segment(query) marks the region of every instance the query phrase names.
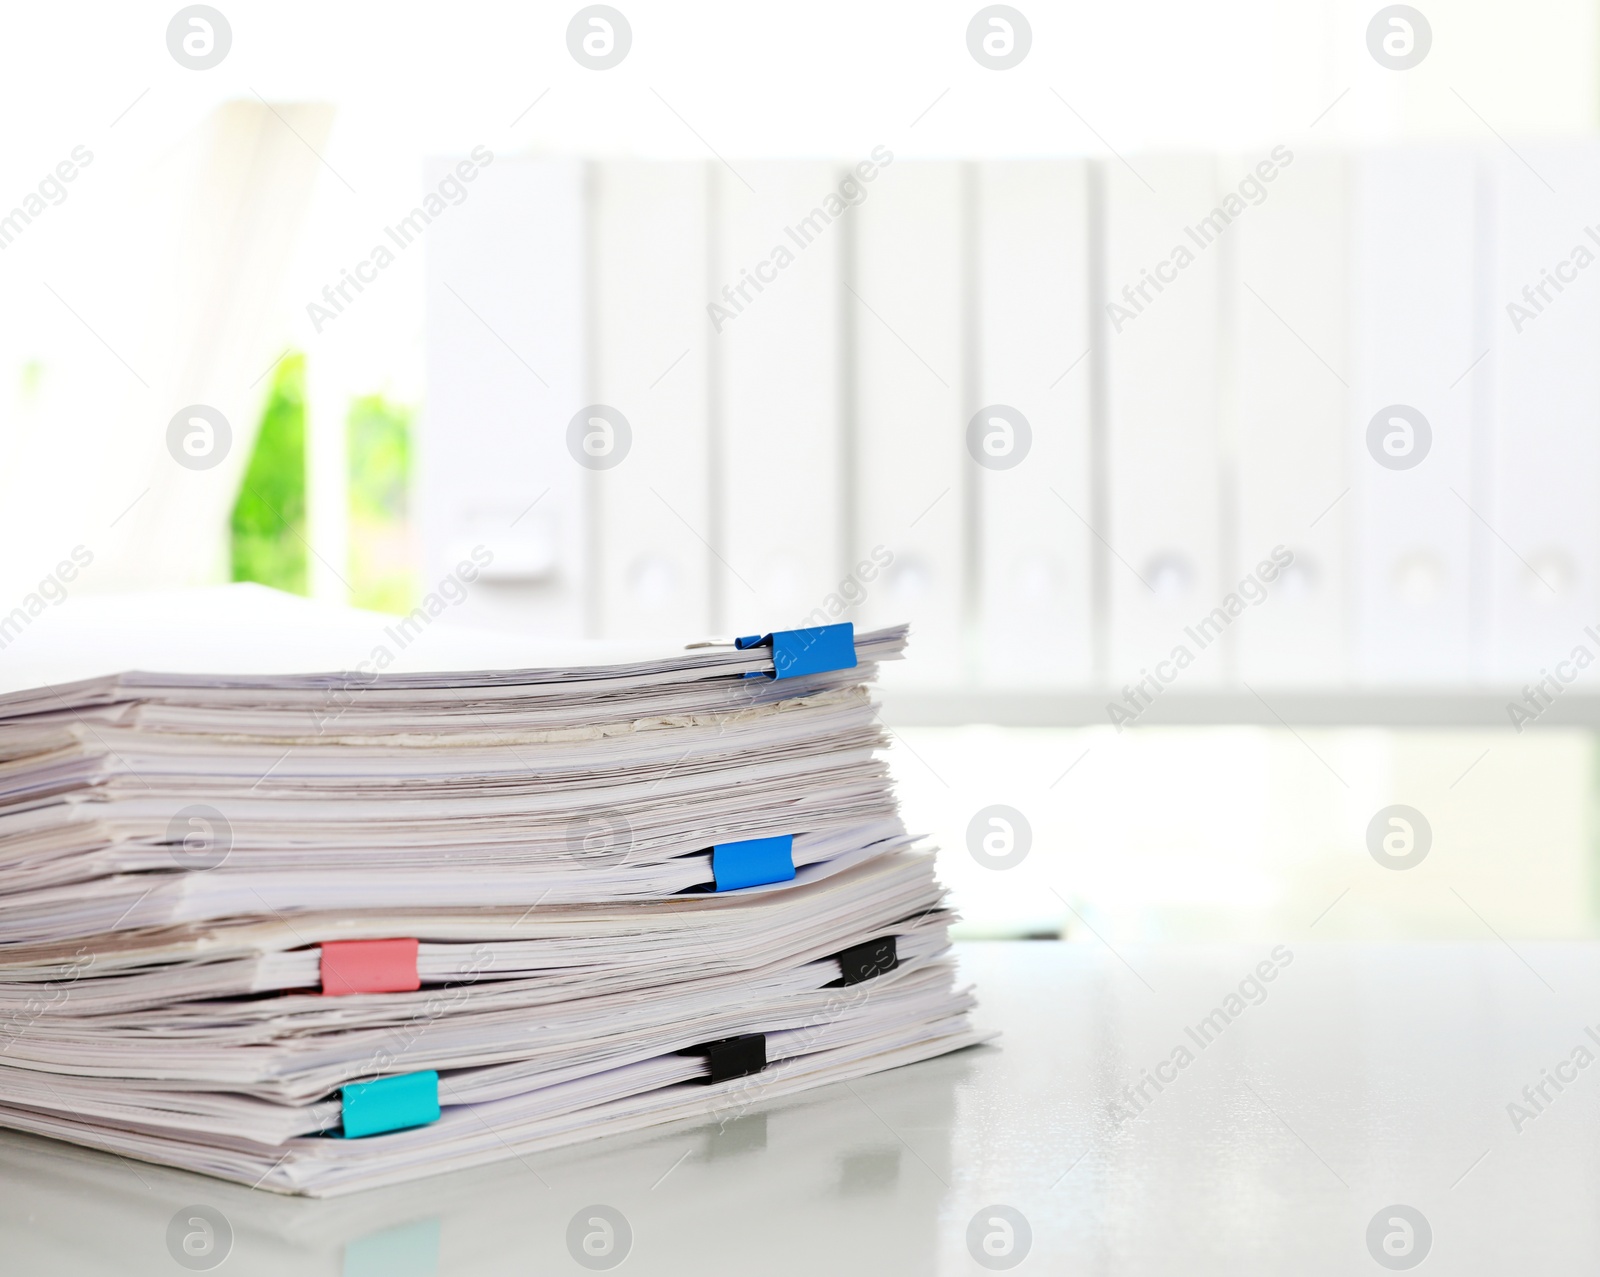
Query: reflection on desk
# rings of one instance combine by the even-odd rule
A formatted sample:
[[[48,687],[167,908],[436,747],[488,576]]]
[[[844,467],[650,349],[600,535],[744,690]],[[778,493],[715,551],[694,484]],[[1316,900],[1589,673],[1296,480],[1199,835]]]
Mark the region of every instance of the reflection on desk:
[[[628,1273],[969,1274],[1014,1265],[1026,1273],[1383,1272],[1420,1255],[1434,1272],[1574,1271],[1600,1244],[1593,1203],[1600,1185],[1600,1047],[1600,948],[1585,944],[1322,945],[1290,939],[1282,945],[1118,947],[1041,942],[962,945],[963,970],[983,988],[979,1024],[1004,1031],[1000,1043],[766,1105],[725,1123],[668,1127],[333,1201],[290,1199],[19,1135],[0,1136],[0,1238],[8,1271],[30,1275],[167,1274],[206,1268],[207,1228],[227,1230],[225,1273],[423,1277],[597,1271],[624,1256]]]

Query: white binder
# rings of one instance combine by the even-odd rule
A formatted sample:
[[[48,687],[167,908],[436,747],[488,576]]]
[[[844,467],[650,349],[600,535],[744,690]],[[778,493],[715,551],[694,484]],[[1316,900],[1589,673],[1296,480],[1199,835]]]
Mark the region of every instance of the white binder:
[[[901,160],[862,186],[863,202],[845,216],[855,218],[848,322],[854,334],[857,522],[852,560],[867,561],[878,546],[893,554],[893,561],[866,589],[859,616],[870,627],[893,615],[913,624],[917,681],[951,683],[963,676],[966,519],[970,461],[965,450],[966,384],[968,169],[957,163],[908,163]]]
[[[1006,404],[1022,413],[1032,431],[1028,455],[1013,469],[987,469],[962,459],[975,472],[980,573],[978,596],[979,675],[986,685],[1084,685],[1093,677],[1093,538],[1083,522],[1091,512],[1090,406],[1091,386],[1087,165],[1082,161],[987,162],[976,169],[977,382],[972,399],[978,405]],[[1049,660],[1039,661],[1041,637],[1048,636]]]
[[[702,317],[714,382],[712,454],[720,497],[714,530],[706,532],[716,554],[710,582],[716,629],[743,634],[801,622],[823,608],[825,622],[827,607],[846,570],[842,551],[843,475],[841,427],[840,257],[847,229],[834,217],[815,218],[843,176],[830,162],[740,162],[735,173],[719,165],[715,172],[714,265],[709,303],[719,311]]]
[[[1185,632],[1218,606],[1225,585],[1220,570],[1220,464],[1217,410],[1219,264],[1230,230],[1225,227],[1210,243],[1196,242],[1189,234],[1219,204],[1214,161],[1208,156],[1138,157],[1137,175],[1120,162],[1106,161],[1106,302],[1117,310],[1100,317],[1107,379],[1109,515],[1105,534],[1110,607],[1109,677],[1116,689],[1166,671],[1190,688],[1214,684],[1226,673],[1220,653],[1228,644],[1226,629],[1203,648]],[[1193,660],[1181,669],[1172,654],[1182,646]]]
[[[1349,518],[1355,531],[1352,568],[1356,671],[1363,681],[1456,684],[1467,681],[1471,668],[1471,542],[1486,532],[1477,515],[1493,519],[1473,481],[1474,431],[1482,426],[1478,374],[1468,371],[1486,347],[1479,314],[1481,176],[1478,156],[1464,147],[1428,146],[1367,152],[1356,163],[1351,274],[1353,353],[1346,451],[1350,470]],[[1419,412],[1431,439],[1423,453],[1424,431],[1396,408]]]
[[[479,171],[464,202],[447,209],[425,228],[428,263],[428,399],[419,437],[418,500],[424,550],[424,591],[430,589],[479,545],[494,556],[451,617],[465,622],[538,634],[574,636],[584,633],[588,569],[584,522],[584,471],[567,451],[566,434],[571,416],[586,405],[584,169],[577,161],[499,157]],[[432,165],[428,182],[435,185],[455,160]]]
[[[1469,379],[1488,379],[1494,399],[1492,458],[1483,468],[1494,486],[1485,513],[1504,542],[1491,536],[1487,551],[1489,629],[1484,672],[1491,680],[1520,688],[1552,673],[1580,642],[1596,650],[1583,628],[1596,622],[1600,598],[1600,513],[1594,498],[1600,464],[1600,241],[1588,231],[1600,206],[1600,143],[1575,141],[1517,145],[1521,156],[1497,156],[1494,163],[1494,269],[1489,330],[1491,352]]]
[[[1233,627],[1239,676],[1248,684],[1327,685],[1342,680],[1346,667],[1345,549],[1348,520],[1345,435],[1350,364],[1348,345],[1348,184],[1344,157],[1328,153],[1300,153],[1262,189],[1266,195],[1233,225],[1236,269],[1228,282],[1235,340],[1229,373],[1237,418],[1235,464],[1237,487],[1236,578],[1256,577],[1249,591],[1258,598]],[[1222,172],[1247,171],[1250,166],[1241,158]]]
[[[590,474],[596,559],[594,576],[601,634],[617,638],[709,632],[709,574],[716,566],[704,539],[711,525],[707,360],[710,340],[706,318],[709,172],[705,164],[617,161],[599,163],[593,169],[591,226],[594,239],[593,391],[596,401],[621,411],[630,427],[630,448],[620,464]]]

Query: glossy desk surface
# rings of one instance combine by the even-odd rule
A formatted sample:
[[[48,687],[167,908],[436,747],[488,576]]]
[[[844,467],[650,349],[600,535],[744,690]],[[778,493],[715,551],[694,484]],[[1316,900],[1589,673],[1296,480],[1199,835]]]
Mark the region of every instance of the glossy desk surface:
[[[675,1126],[335,1201],[288,1199],[16,1135],[0,1136],[0,1272],[22,1274],[174,1274],[209,1266],[217,1251],[180,1261],[169,1248],[194,1235],[192,1206],[219,1212],[232,1236],[219,1273],[390,1277],[581,1272],[613,1263],[623,1245],[616,1227],[585,1207],[610,1206],[631,1234],[621,1273],[768,1274],[1034,1273],[1377,1273],[1422,1264],[1428,1272],[1511,1274],[1594,1271],[1600,1232],[1600,947],[1580,944],[1289,945],[1105,947],[1042,942],[963,945],[963,971],[979,988],[982,1024],[1004,1030],[1001,1043],[773,1104],[725,1124]]]

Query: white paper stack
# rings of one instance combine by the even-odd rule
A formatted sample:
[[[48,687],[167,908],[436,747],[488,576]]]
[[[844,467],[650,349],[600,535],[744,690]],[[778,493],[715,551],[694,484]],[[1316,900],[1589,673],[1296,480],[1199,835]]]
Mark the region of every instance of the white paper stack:
[[[287,1192],[328,1195],[532,1152],[608,1132],[719,1111],[949,1051],[976,1041],[948,954],[949,914],[931,860],[904,830],[878,749],[885,743],[866,685],[905,648],[905,629],[782,631],[757,646],[661,644],[652,651],[550,651],[462,632],[346,611],[236,587],[189,597],[67,603],[0,661],[0,1124]]]

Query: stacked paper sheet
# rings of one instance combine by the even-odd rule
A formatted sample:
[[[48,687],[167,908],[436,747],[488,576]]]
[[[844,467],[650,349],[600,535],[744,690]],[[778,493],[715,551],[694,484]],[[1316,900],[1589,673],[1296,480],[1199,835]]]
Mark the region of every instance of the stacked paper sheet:
[[[895,808],[867,683],[905,648],[904,628],[856,634],[845,624],[644,653],[580,651],[546,663],[438,633],[386,661],[364,660],[380,619],[225,590],[205,602],[63,607],[47,649],[8,653],[0,704],[0,1124],[285,1191],[326,1195],[517,1155],[594,1135],[713,1112],[970,1045],[970,993],[954,989],[945,910],[929,853],[914,849]]]

